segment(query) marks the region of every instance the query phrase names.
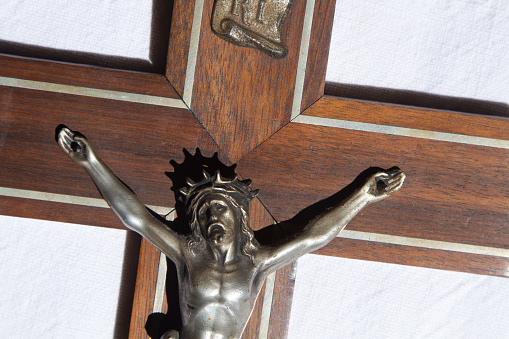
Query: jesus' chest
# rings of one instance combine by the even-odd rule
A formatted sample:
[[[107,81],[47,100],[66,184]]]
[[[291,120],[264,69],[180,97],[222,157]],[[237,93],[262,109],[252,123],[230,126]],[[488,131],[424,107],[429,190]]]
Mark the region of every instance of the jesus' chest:
[[[246,261],[228,265],[223,267],[212,263],[200,262],[191,262],[184,268],[180,275],[181,281],[182,300],[196,305],[212,303],[223,303],[242,304],[252,302],[256,297],[263,282],[259,276],[258,271],[254,265]]]

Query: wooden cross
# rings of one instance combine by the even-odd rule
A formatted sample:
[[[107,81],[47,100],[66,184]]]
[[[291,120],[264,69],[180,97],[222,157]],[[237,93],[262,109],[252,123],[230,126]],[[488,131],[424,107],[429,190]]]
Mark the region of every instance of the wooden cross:
[[[163,172],[171,170],[169,160],[183,161],[183,148],[191,151],[198,147],[207,157],[217,151],[225,164],[237,163],[240,176],[253,179],[253,186],[261,190],[260,196],[251,204],[251,228],[256,229],[291,217],[303,208],[338,191],[369,166],[390,167],[396,164],[406,171],[408,179],[403,190],[390,201],[371,206],[348,226],[347,231],[317,254],[387,262],[493,275],[507,276],[507,253],[498,251],[509,246],[508,219],[507,199],[509,195],[506,180],[509,136],[509,119],[370,103],[324,96],[325,75],[335,0],[294,1],[281,35],[288,48],[288,56],[276,61],[258,50],[236,46],[217,37],[209,27],[213,0],[174,0],[166,74],[139,73],[28,59],[6,55],[0,55],[1,140],[0,149],[0,214],[119,228],[124,228],[111,211],[85,203],[77,205],[75,197],[100,198],[87,176],[77,170],[55,145],[53,134],[56,126],[62,123],[83,132],[101,148],[97,150],[108,165],[149,205],[173,207],[171,184]],[[295,269],[291,265],[268,279],[243,338],[284,338],[287,330]],[[160,255],[149,243],[141,241],[129,338],[148,338],[144,326],[153,310]],[[43,192],[59,198],[61,202],[33,198],[32,192]]]

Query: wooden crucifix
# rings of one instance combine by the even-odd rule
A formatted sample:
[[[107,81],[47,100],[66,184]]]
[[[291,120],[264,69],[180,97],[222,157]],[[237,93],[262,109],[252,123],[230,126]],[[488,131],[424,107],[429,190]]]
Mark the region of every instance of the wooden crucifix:
[[[110,148],[103,159],[134,189],[144,203],[171,207],[174,203],[167,178],[160,174],[167,170],[170,159],[181,159],[182,150],[199,148],[208,155],[218,152],[222,161],[228,164],[237,163],[239,174],[254,181],[262,194],[251,201],[251,225],[255,230],[270,223],[287,219],[303,208],[332,194],[369,166],[389,167],[398,164],[409,170],[413,180],[388,204],[373,205],[351,225],[355,231],[505,247],[506,235],[498,226],[507,223],[507,211],[502,203],[505,171],[497,160],[506,158],[505,149],[461,143],[451,144],[445,141],[391,134],[380,130],[358,130],[348,127],[350,122],[471,136],[490,139],[504,139],[509,128],[507,120],[346,100],[323,96],[326,64],[335,3],[327,0],[294,1],[282,27],[281,40],[288,49],[285,58],[274,59],[260,50],[235,45],[217,36],[211,28],[214,0],[175,1],[166,74],[138,73],[28,59],[6,55],[0,55],[2,112],[0,160],[0,181],[2,190],[1,214],[112,227],[122,227],[110,211],[91,205],[73,203],[69,196],[100,198],[87,179],[77,173],[52,140],[54,126],[63,123],[86,132],[89,138]],[[334,239],[320,254],[343,256],[489,274],[506,275],[506,262],[498,258],[386,244],[378,244],[360,239]],[[291,266],[278,271],[262,290],[243,338],[284,338],[288,324],[294,273]],[[166,311],[164,307],[155,310],[160,254],[151,244],[142,241],[129,338],[148,338],[145,328],[150,314]],[[247,3],[239,0],[233,12],[241,14]],[[265,5],[259,2],[256,10],[262,11]],[[388,215],[399,217],[387,223]]]

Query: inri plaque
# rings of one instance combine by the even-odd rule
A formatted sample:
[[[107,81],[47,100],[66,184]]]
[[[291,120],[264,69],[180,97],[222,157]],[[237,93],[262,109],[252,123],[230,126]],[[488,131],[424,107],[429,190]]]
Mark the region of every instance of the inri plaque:
[[[281,30],[293,0],[216,0],[214,6],[212,17],[212,29],[215,34],[224,39],[240,46],[255,48],[277,59],[285,57],[288,51],[287,47],[281,40]]]

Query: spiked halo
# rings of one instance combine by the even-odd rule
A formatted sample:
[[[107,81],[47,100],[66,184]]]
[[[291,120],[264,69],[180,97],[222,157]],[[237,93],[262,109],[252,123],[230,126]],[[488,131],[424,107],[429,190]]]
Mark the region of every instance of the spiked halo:
[[[216,193],[229,195],[243,205],[247,205],[259,192],[259,190],[250,190],[251,180],[239,180],[236,173],[232,179],[222,177],[219,170],[212,176],[205,170],[203,170],[203,179],[196,183],[190,178],[186,180],[188,187],[184,187],[179,190],[180,195],[179,199],[184,203],[187,213],[193,202],[199,199],[206,193]]]

